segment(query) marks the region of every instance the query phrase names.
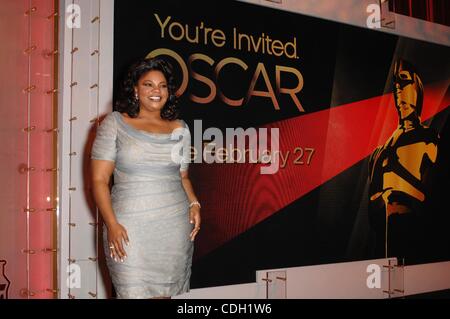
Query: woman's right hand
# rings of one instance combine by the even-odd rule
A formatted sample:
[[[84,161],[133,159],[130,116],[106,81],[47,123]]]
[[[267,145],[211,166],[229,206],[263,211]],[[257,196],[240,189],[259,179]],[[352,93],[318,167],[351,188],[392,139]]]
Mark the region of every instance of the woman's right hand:
[[[129,240],[126,229],[120,223],[115,223],[107,226],[107,236],[110,254],[110,257],[116,261],[116,262],[120,260],[122,263],[127,256],[124,247],[123,242],[128,246],[129,244]]]

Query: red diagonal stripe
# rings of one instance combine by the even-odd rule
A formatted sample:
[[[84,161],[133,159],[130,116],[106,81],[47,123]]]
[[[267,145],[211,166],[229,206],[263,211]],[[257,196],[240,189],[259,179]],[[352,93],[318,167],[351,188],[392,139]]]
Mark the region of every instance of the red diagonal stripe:
[[[203,204],[203,227],[196,250],[197,256],[201,256],[251,227],[330,179],[369,155],[377,146],[384,143],[390,136],[398,124],[397,114],[393,102],[392,93],[356,102],[266,125],[267,128],[279,128],[281,154],[289,154],[286,166],[273,175],[260,175],[261,164],[203,164],[191,166],[195,189]],[[426,86],[422,119],[427,119],[446,108],[450,103],[450,96],[444,96],[449,84],[447,83]],[[305,164],[295,164],[294,160],[300,156],[300,150],[294,151],[298,146],[304,151],[308,148],[315,148],[309,166],[306,163],[309,152],[305,152],[301,159]]]

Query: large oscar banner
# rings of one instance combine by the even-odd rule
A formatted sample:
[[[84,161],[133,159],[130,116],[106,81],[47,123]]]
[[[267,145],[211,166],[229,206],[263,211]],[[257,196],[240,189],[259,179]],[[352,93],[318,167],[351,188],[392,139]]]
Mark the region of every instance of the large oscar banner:
[[[115,1],[114,62],[114,81],[117,89],[129,65],[139,58],[160,56],[168,60],[174,67],[183,118],[189,126],[192,137],[190,176],[202,206],[202,227],[195,243],[192,288],[250,282],[255,281],[255,270],[291,267],[393,256],[408,264],[450,259],[450,220],[446,198],[449,193],[449,116],[450,49],[444,46],[239,2],[145,1]]]

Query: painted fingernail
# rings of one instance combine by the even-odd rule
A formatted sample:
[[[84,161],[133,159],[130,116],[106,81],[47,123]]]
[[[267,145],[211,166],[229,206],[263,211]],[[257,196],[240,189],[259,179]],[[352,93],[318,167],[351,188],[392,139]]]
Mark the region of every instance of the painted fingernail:
[[[122,257],[120,260],[123,264],[124,260]]]

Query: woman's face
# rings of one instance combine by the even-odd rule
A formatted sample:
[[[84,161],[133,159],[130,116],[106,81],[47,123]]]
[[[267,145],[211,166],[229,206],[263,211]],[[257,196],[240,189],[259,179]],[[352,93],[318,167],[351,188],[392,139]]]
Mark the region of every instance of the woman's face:
[[[137,86],[135,86],[135,92],[139,99],[140,108],[143,108],[149,111],[154,111],[161,110],[167,102],[169,95],[167,81],[164,75],[161,71],[153,70],[142,75],[138,82]]]

